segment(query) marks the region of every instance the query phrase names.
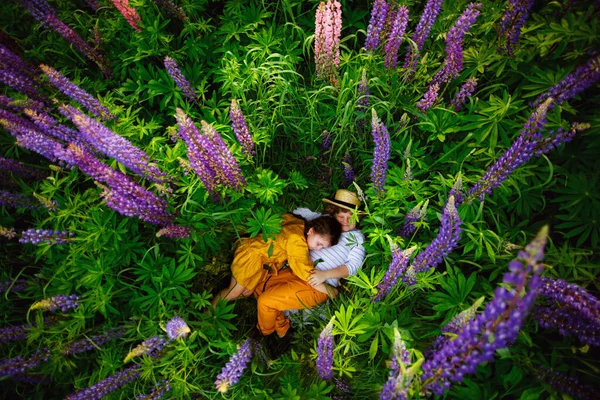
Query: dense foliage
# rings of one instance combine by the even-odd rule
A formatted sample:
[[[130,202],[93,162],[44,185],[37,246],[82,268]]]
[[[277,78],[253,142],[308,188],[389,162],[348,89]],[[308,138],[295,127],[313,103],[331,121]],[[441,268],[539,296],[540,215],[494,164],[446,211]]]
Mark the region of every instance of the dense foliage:
[[[444,397],[466,399],[519,398],[592,398],[599,385],[600,312],[597,250],[600,240],[599,144],[600,6],[597,1],[390,1],[124,0],[8,0],[0,4],[0,191],[1,393],[8,398],[216,398],[287,399]],[[360,273],[345,280],[340,295],[317,309],[292,316],[296,330],[291,352],[270,361],[248,334],[256,322],[256,301],[251,298],[209,309],[212,295],[228,283],[235,242],[241,235],[271,237],[279,231],[281,214],[302,206],[318,211],[337,188],[350,188],[364,199],[366,216],[360,222],[368,255]]]

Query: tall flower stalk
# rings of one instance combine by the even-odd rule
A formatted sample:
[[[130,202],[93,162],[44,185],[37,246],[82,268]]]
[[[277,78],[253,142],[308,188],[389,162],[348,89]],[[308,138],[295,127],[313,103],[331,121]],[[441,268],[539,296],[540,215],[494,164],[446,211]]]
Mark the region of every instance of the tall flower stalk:
[[[67,244],[72,240],[73,232],[63,231],[58,231],[47,229],[29,229],[22,232],[19,241],[21,243],[30,243],[35,245],[39,244],[44,243],[51,245],[62,244]]]
[[[129,5],[129,0],[112,0],[113,4],[117,9],[124,17],[133,29],[137,32],[141,32],[141,29],[139,25],[141,19],[137,12],[134,8]]]
[[[165,68],[176,84],[190,101],[194,101],[198,100],[198,97],[190,82],[184,76],[175,60],[167,55],[164,60]]]
[[[248,338],[238,349],[236,353],[233,354],[227,364],[223,367],[221,372],[217,377],[215,384],[217,391],[221,393],[226,393],[231,386],[237,383],[243,374],[252,356],[253,352],[252,339]]]
[[[409,369],[411,363],[410,354],[406,348],[405,342],[403,341],[397,328],[394,326],[394,342],[392,348],[392,353],[390,363],[390,372],[388,381],[384,385],[380,394],[380,400],[406,400],[409,395],[409,391],[416,371],[421,364],[421,361],[417,362],[413,367]]]
[[[320,334],[317,345],[317,357],[316,361],[317,371],[319,375],[322,379],[329,380],[333,378],[333,349],[334,345],[333,336],[333,326],[335,319],[335,315],[325,327]]]
[[[501,20],[501,26],[499,30],[500,39],[502,43],[502,49],[510,56],[514,55],[514,51],[519,41],[522,27],[523,27],[529,15],[529,12],[534,4],[534,0],[509,0]]]
[[[404,37],[408,22],[409,14],[407,6],[402,5],[396,10],[392,12],[390,17],[391,28],[388,34],[385,50],[385,64],[386,68],[391,69],[396,68],[398,60],[398,51]]]
[[[430,108],[431,108],[436,101],[438,97],[439,88],[440,88],[438,83],[432,83],[428,88],[427,92],[423,96],[420,101],[416,104],[416,108],[422,112],[426,112]]]
[[[105,76],[110,76],[111,72],[101,55],[87,43],[75,32],[60,20],[55,10],[50,6],[46,0],[19,0],[19,3],[35,18],[44,26],[53,30],[60,34],[66,40],[89,59],[97,64]]]
[[[129,383],[138,379],[140,375],[140,371],[141,367],[137,365],[132,365],[101,381],[92,386],[71,394],[66,397],[65,400],[99,400],[107,396],[111,393]]]
[[[376,50],[380,42],[382,33],[383,33],[388,16],[389,6],[386,0],[375,0],[371,12],[370,21],[367,30],[367,35],[365,45],[365,49],[371,51]]]
[[[425,217],[429,201],[430,200],[426,200],[424,204],[420,202],[408,212],[402,225],[398,230],[397,234],[405,239],[409,239],[413,235],[417,228],[415,224],[416,223],[424,219]]]
[[[524,250],[519,252],[518,258],[509,263],[509,272],[504,275],[503,286],[496,289],[492,301],[487,304],[482,314],[469,321],[453,340],[448,341],[428,359],[424,363],[422,367],[423,392],[427,394],[432,392],[441,396],[451,386],[452,382],[462,382],[466,374],[474,374],[479,364],[493,360],[495,351],[509,346],[514,342],[534,302],[541,283],[540,275],[543,270],[542,262],[548,230],[545,226],[533,241]]]
[[[95,98],[75,84],[55,69],[42,63],[39,67],[53,85],[64,94],[74,100],[90,112],[104,120],[109,120],[114,119],[117,117],[111,113],[108,108],[104,106]]]
[[[377,293],[374,298],[375,303],[384,299],[391,291],[401,277],[405,275],[410,258],[416,247],[414,246],[408,249],[404,250],[400,248],[396,248],[392,250],[392,260],[383,278],[376,288],[377,289]]]
[[[328,81],[335,87],[339,86],[337,75],[340,61],[340,51],[339,47],[341,32],[342,17],[341,4],[336,0],[327,0],[327,2],[321,2],[318,7],[316,13],[315,36],[315,55],[316,73],[317,77]]]
[[[481,3],[469,3],[466,9],[453,26],[448,33],[446,37],[446,57],[443,65],[433,78],[432,82],[441,84],[457,77],[462,70],[463,66],[463,39],[465,35],[476,20],[480,13]]]
[[[455,112],[459,112],[462,108],[466,101],[474,92],[477,86],[478,82],[476,78],[468,78],[465,82],[461,87],[457,93],[454,99],[451,101],[450,106],[452,106]]]
[[[404,68],[408,69],[408,76],[416,69],[420,56],[420,53],[424,47],[425,41],[429,35],[431,29],[441,9],[443,0],[428,0],[425,6],[418,24],[412,37],[412,41],[416,43],[417,49],[416,54],[412,47],[410,48],[405,57]]]
[[[372,134],[375,146],[371,175],[371,179],[374,188],[377,193],[385,192],[384,186],[386,181],[387,163],[390,157],[390,139],[387,129],[376,113],[375,109],[372,109]]]
[[[234,98],[231,103],[230,110],[230,116],[232,127],[238,141],[242,147],[243,154],[249,159],[255,154],[254,147],[254,143],[252,137],[249,132],[245,119],[237,102]]]

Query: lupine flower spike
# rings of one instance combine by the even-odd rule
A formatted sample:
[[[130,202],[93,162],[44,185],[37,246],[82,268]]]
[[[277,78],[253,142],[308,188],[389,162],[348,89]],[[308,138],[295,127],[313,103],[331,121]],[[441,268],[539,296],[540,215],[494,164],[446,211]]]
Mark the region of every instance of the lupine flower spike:
[[[561,372],[548,369],[540,369],[537,371],[536,375],[538,379],[550,385],[555,390],[569,395],[570,398],[582,400],[592,400],[597,398],[597,388],[591,385],[584,384],[576,377],[567,376],[567,375]]]
[[[4,360],[0,362],[0,377],[8,376],[25,373],[28,369],[33,368],[45,362],[47,362],[50,356],[50,350],[46,347],[41,349],[28,356],[17,356],[11,359]]]
[[[398,280],[406,274],[406,268],[412,254],[416,250],[416,245],[408,249],[404,250],[398,247],[392,250],[392,260],[383,278],[376,288],[377,292],[373,300],[376,302],[383,300],[391,291],[393,287],[397,284]]]
[[[175,60],[167,55],[164,60],[164,64],[166,69],[169,74],[174,80],[176,85],[181,89],[184,94],[190,101],[194,101],[198,99],[198,97],[195,91],[192,87],[189,81],[185,78]]]
[[[221,393],[226,393],[230,387],[239,381],[245,370],[248,363],[252,357],[253,349],[251,344],[252,340],[249,338],[239,347],[236,353],[232,355],[230,359],[217,377],[215,384],[217,391]]]
[[[172,0],[153,0],[158,5],[160,10],[165,10],[168,15],[176,18],[185,23],[187,23],[189,20],[187,16],[181,7],[175,5]]]
[[[358,108],[366,112],[366,109],[369,105],[369,101],[370,93],[367,76],[366,69],[363,69],[360,82],[359,80],[358,93],[359,97],[357,101]]]
[[[400,236],[405,239],[409,239],[413,235],[416,230],[416,226],[415,223],[425,219],[425,217],[429,201],[430,200],[426,200],[424,204],[420,201],[417,206],[413,207],[405,217],[405,220],[403,224],[399,229],[397,233]]]
[[[166,328],[167,334],[170,340],[174,340],[186,337],[191,331],[184,319],[178,316],[175,316],[167,323]]]
[[[453,100],[451,101],[450,106],[452,106],[455,112],[460,111],[468,98],[473,94],[476,88],[478,83],[476,78],[470,78],[463,84]]]
[[[107,396],[114,391],[124,386],[128,383],[132,382],[138,379],[140,375],[140,366],[137,365],[133,365],[99,382],[92,386],[72,394],[66,397],[65,400],[99,400]]]
[[[129,6],[129,0],[112,0],[114,5],[120,13],[124,16],[126,20],[130,25],[136,32],[141,32],[141,27],[140,29],[139,23],[141,19],[134,7]]]
[[[51,312],[54,312],[60,309],[60,311],[65,312],[71,309],[74,309],[78,307],[81,296],[75,295],[59,295],[36,302],[30,306],[30,310],[47,310]]]
[[[389,32],[385,50],[385,68],[392,69],[396,68],[398,60],[398,50],[403,40],[409,16],[407,7],[403,5],[398,8],[397,10],[392,12],[390,17],[391,21],[391,28]]]
[[[322,379],[329,380],[333,378],[333,349],[334,345],[333,336],[333,326],[335,319],[334,315],[319,336],[317,347],[317,357],[316,361],[317,371],[319,375]]]
[[[177,225],[169,225],[161,229],[156,233],[156,237],[160,237],[162,236],[170,238],[187,238],[191,236],[191,228]]]
[[[165,379],[160,382],[156,384],[152,391],[148,394],[142,394],[137,396],[135,400],[157,400],[162,399],[165,394],[170,391],[171,388],[169,382]]]
[[[346,153],[343,159],[342,163],[344,167],[344,184],[347,188],[351,186],[355,179],[355,176],[354,171],[352,167],[352,158],[350,154],[351,153]]]
[[[411,266],[414,270],[414,273],[424,272],[436,267],[446,257],[451,253],[458,244],[462,230],[460,226],[462,222],[458,214],[455,203],[455,196],[451,195],[447,201],[443,211],[440,229],[438,234],[431,244],[426,247],[423,251],[416,256]],[[405,282],[410,285],[416,283],[412,277],[405,277]]]
[[[117,117],[111,113],[108,108],[104,106],[95,98],[75,84],[59,72],[51,67],[41,63],[40,68],[42,71],[53,85],[64,94],[74,100],[93,114],[105,120],[115,119]]]
[[[425,41],[429,35],[431,29],[441,9],[443,0],[428,0],[425,6],[418,24],[412,37],[412,41],[417,45],[417,52],[415,53],[412,47],[410,47],[407,53],[403,67],[407,69],[407,77],[409,77],[416,68],[420,56],[419,54],[423,48]]]
[[[433,78],[432,82],[441,84],[457,77],[462,70],[463,66],[463,38],[477,18],[480,13],[481,3],[469,3],[466,9],[453,26],[448,33],[446,37],[446,58],[442,67]]]
[[[390,139],[387,129],[376,113],[375,109],[372,109],[372,134],[375,145],[373,162],[371,176],[372,183],[376,192],[381,193],[385,191],[384,186],[386,181],[387,163],[390,157]]]
[[[127,363],[137,356],[147,355],[151,357],[156,357],[163,349],[169,342],[167,339],[155,336],[144,341],[129,352],[124,359],[124,363]]]
[[[427,92],[423,96],[421,100],[416,104],[416,108],[423,112],[427,111],[434,104],[438,97],[439,85],[438,83],[432,83],[429,87]]]
[[[233,130],[238,140],[242,147],[243,154],[249,159],[255,154],[254,147],[254,143],[252,137],[249,132],[245,119],[237,102],[234,98],[231,103],[230,112],[230,117],[232,125]]]
[[[392,349],[392,353],[390,365],[390,377],[382,389],[380,396],[380,400],[406,400],[408,397],[408,391],[411,385],[416,369],[420,366],[420,362],[415,365],[416,368],[412,368],[408,369],[411,363],[410,354],[406,348],[406,343],[402,340],[397,328],[394,328],[394,343]]]
[[[501,20],[501,26],[499,32],[501,42],[503,43],[502,48],[508,55],[512,56],[520,38],[521,30],[525,23],[529,15],[530,10],[534,4],[534,0],[509,0]]]
[[[424,363],[422,369],[423,392],[441,396],[450,387],[452,382],[462,382],[466,374],[474,374],[479,364],[493,360],[496,350],[510,346],[516,338],[535,299],[541,283],[540,275],[543,270],[542,260],[547,236],[548,228],[544,227],[533,241],[524,250],[519,252],[518,258],[509,263],[509,272],[504,275],[503,281],[504,285],[496,289],[492,301],[487,304],[483,313],[468,322],[460,331],[455,339],[448,341],[428,359]]]
[[[88,351],[99,347],[112,340],[119,338],[124,335],[125,331],[124,327],[118,327],[109,330],[101,334],[92,336],[78,341],[73,342],[67,345],[62,349],[61,353],[65,355],[69,355],[76,354]]]
[[[371,12],[371,16],[367,31],[367,35],[364,49],[372,51],[376,50],[379,44],[388,16],[389,7],[386,0],[375,0]]]
[[[70,242],[72,237],[74,236],[74,232],[62,231],[56,231],[48,229],[29,229],[22,232],[21,237],[19,240],[20,243],[30,243],[35,245],[39,244],[44,243],[51,245],[62,244],[66,244]]]
[[[575,336],[583,343],[592,346],[600,346],[600,301],[584,289],[575,284],[567,282],[563,280],[544,277],[539,292],[540,297],[545,300],[544,304],[536,306],[534,310],[534,317],[540,326],[547,329],[557,329],[561,335],[568,337]]]
[[[342,19],[341,4],[336,0],[327,0],[327,2],[321,2],[318,7],[316,12],[315,37],[315,60],[317,77],[328,80],[335,87],[339,86],[337,75],[337,71],[340,61],[340,53],[339,44],[340,40]]]
[[[15,228],[9,228],[2,226],[0,226],[0,237],[5,237],[9,239],[12,239],[16,237],[18,235],[17,234],[14,229]],[[1,290],[0,292],[1,294]]]

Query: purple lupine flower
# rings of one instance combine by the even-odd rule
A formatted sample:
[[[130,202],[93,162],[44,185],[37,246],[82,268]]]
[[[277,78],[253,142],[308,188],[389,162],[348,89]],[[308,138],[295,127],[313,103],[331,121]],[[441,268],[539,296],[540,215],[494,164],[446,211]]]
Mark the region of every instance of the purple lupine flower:
[[[65,159],[72,165],[76,165],[86,174],[96,180],[108,184],[108,188],[104,187],[103,196],[107,205],[122,214],[128,216],[136,216],[147,222],[163,226],[172,224],[172,217],[167,210],[168,205],[167,201],[157,196],[145,188],[139,185],[122,173],[111,168],[98,160],[85,150],[71,143],[67,150]]]
[[[333,349],[334,345],[333,336],[333,326],[335,319],[334,315],[320,334],[317,345],[317,354],[316,365],[318,374],[322,379],[329,380],[333,378]]]
[[[380,400],[403,400],[407,399],[408,389],[412,381],[414,375],[411,371],[407,371],[407,367],[411,364],[410,354],[406,348],[406,346],[399,333],[396,327],[394,329],[394,343],[392,349],[392,353],[390,367],[390,376],[385,385],[384,385],[380,394]]]
[[[86,0],[86,2],[90,8],[94,11],[98,11],[101,7],[97,0]]]
[[[0,124],[6,127],[16,138],[16,144],[21,147],[37,153],[55,162],[64,158],[64,146],[56,140],[45,135],[37,131],[33,131],[22,133],[18,133],[26,131],[23,128],[9,123],[5,120],[0,120]]]
[[[381,34],[383,33],[388,16],[389,6],[386,0],[374,0],[370,21],[367,30],[367,35],[365,43],[365,49],[373,51],[377,49],[381,38]]]
[[[34,110],[38,112],[48,112],[49,108],[42,102],[37,100],[29,99],[13,99],[7,96],[0,95],[0,106],[5,108],[14,112],[21,112],[27,108]]]
[[[427,111],[435,102],[437,100],[439,88],[439,83],[432,83],[429,87],[427,91],[423,96],[421,100],[416,104],[416,108],[423,112]]]
[[[141,19],[134,7],[129,6],[129,0],[112,0],[112,2],[119,12],[123,15],[126,20],[130,25],[137,33],[142,31],[139,25]]]
[[[185,13],[182,8],[174,4],[172,0],[153,0],[158,5],[160,10],[165,10],[168,15],[176,18],[185,23],[186,23],[190,20]]]
[[[32,326],[29,324],[21,324],[23,325],[12,326],[0,329],[0,344],[16,341],[22,340],[27,337],[27,332]]]
[[[386,181],[387,163],[390,157],[390,139],[387,129],[376,113],[375,109],[372,109],[372,134],[375,145],[373,162],[371,174],[371,178],[375,191],[380,193],[385,192],[384,186]]]
[[[16,292],[24,290],[27,286],[27,281],[24,279],[16,279],[18,280],[13,280],[4,282],[0,282],[0,294],[5,292],[8,290],[13,291],[11,292]]]
[[[213,147],[216,151],[217,161],[222,167],[217,170],[217,176],[223,184],[236,190],[240,189],[246,185],[246,181],[236,160],[231,153],[226,144],[214,127],[205,121],[201,121],[201,124],[203,135]]]
[[[592,126],[588,123],[573,123],[569,129],[560,128],[555,131],[552,130],[548,132],[548,136],[537,141],[537,142],[533,150],[535,156],[538,157],[558,147],[564,143],[570,142],[577,133],[583,130],[589,129]]]
[[[19,240],[20,243],[30,243],[35,245],[39,244],[44,243],[51,245],[62,244],[67,244],[73,239],[69,239],[75,234],[73,232],[63,231],[58,231],[47,229],[32,229],[34,228],[23,231],[21,234],[21,238]]]
[[[52,84],[61,92],[65,95],[74,100],[90,112],[104,120],[109,120],[116,119],[116,116],[112,114],[108,108],[104,106],[95,98],[72,82],[58,71],[47,65],[41,63],[40,68]]]
[[[36,168],[27,166],[17,161],[10,159],[0,157],[0,169],[2,170],[11,172],[25,179],[37,180],[41,180],[47,177],[47,172],[41,170]]]
[[[597,397],[597,389],[593,386],[584,384],[576,377],[568,376],[562,372],[549,369],[544,369],[540,368],[536,371],[536,375],[539,380],[548,384],[556,391],[568,394],[572,398],[583,400],[592,400]]]
[[[156,183],[163,184],[168,181],[168,175],[154,165],[150,163],[149,157],[144,151],[133,145],[130,141],[115,133],[96,120],[84,114],[75,108],[69,105],[64,105],[60,107],[61,113],[72,120],[79,130],[80,134],[85,140],[89,144],[99,151],[115,159],[123,164],[134,172]]]
[[[169,339],[174,340],[186,337],[191,331],[184,319],[178,316],[176,316],[169,320],[166,326],[167,336],[168,334]]]
[[[541,327],[548,329],[557,329],[562,336],[576,336],[582,343],[593,346],[600,346],[600,301],[584,289],[575,284],[568,283],[565,281],[544,277],[539,292],[539,296],[546,300],[546,304],[537,306],[534,311],[534,316]]]
[[[140,344],[131,350],[126,356],[123,363],[127,363],[137,356],[147,355],[153,358],[158,356],[165,346],[169,344],[169,340],[158,336],[155,336],[145,340]]]
[[[350,187],[353,183],[355,179],[355,176],[354,171],[352,167],[352,158],[350,154],[351,153],[346,153],[344,156],[342,163],[344,167],[344,184],[346,188]]]
[[[10,376],[11,380],[20,382],[34,385],[41,384],[48,384],[51,382],[42,374],[22,374],[18,373]]]
[[[27,369],[33,368],[43,363],[48,361],[50,354],[50,350],[46,347],[41,349],[40,349],[28,356],[17,356],[11,359],[4,360],[0,361],[0,377],[8,376],[25,373]]]
[[[255,154],[254,147],[254,143],[252,137],[249,132],[245,119],[237,102],[234,98],[231,103],[230,112],[230,116],[232,127],[238,141],[242,146],[242,151],[245,156],[249,159]]]
[[[99,382],[92,386],[72,394],[66,397],[65,400],[100,400],[114,391],[124,386],[128,383],[132,382],[138,379],[140,375],[140,371],[141,367],[137,365],[133,365]]]
[[[503,153],[493,165],[488,169],[484,175],[468,192],[469,199],[478,198],[483,201],[485,194],[491,194],[492,190],[500,185],[513,171],[526,162],[533,156],[536,145],[536,140],[546,123],[546,116],[550,103],[553,99],[549,98],[534,111],[526,123],[519,137],[514,141],[509,149]]]
[[[0,205],[18,208],[22,208],[31,209],[31,210],[40,208],[40,204],[32,198],[20,194],[8,192],[0,189]]]
[[[509,272],[504,275],[503,286],[496,289],[492,301],[488,303],[482,313],[467,323],[454,340],[449,340],[422,364],[422,379],[424,393],[433,393],[441,396],[450,387],[452,382],[462,382],[465,375],[474,373],[480,363],[493,361],[496,350],[510,346],[515,340],[536,297],[541,281],[539,276],[544,268],[540,261],[543,257],[548,228],[544,227],[533,241],[523,251],[519,252],[518,258],[509,263]]]
[[[476,78],[471,78],[466,80],[457,93],[455,97],[450,104],[453,108],[456,113],[461,110],[467,98],[471,96],[474,92],[474,91],[477,86],[478,82]]]
[[[417,54],[413,54],[413,50],[410,46],[405,58],[404,68],[408,69],[411,72],[415,70],[419,59],[419,52],[422,51],[425,41],[429,35],[431,29],[441,9],[443,0],[428,0],[425,6],[418,24],[412,37],[412,41],[416,43],[417,47]]]
[[[529,15],[530,10],[534,4],[534,0],[509,0],[501,20],[501,26],[499,32],[503,42],[503,50],[510,56],[514,55],[514,50],[520,40],[521,29],[524,25]]]
[[[78,341],[73,342],[65,346],[64,347],[61,352],[64,355],[69,355],[76,354],[88,351],[99,347],[112,340],[119,338],[125,334],[125,328],[121,327],[116,327],[118,328],[113,328],[101,334],[92,336]]]
[[[74,47],[88,58],[97,64],[105,76],[110,76],[111,72],[101,55],[92,48],[75,32],[60,20],[54,9],[48,4],[46,0],[19,0],[19,3],[36,19],[44,26],[57,32],[66,40],[71,43]]]
[[[17,235],[16,230],[15,232],[14,228],[7,228],[3,226],[0,226],[0,237],[5,237],[9,239],[12,239],[16,237]],[[2,292],[0,288],[0,293]],[[0,286],[1,288],[1,284]]]
[[[61,124],[57,120],[46,113],[27,108],[25,108],[22,113],[28,116],[33,123],[42,132],[48,136],[59,140],[66,143],[75,143],[81,146],[83,146],[90,150],[92,149],[91,145],[86,142],[81,137],[78,131]]]
[[[187,238],[191,236],[191,229],[188,227],[176,225],[170,225],[160,229],[156,234],[156,237],[160,237],[162,236],[170,238]]]
[[[406,158],[405,162],[406,164],[405,171],[403,176],[403,180],[408,181],[409,181],[413,180],[413,176],[411,167],[411,163],[409,158]]]
[[[342,16],[340,3],[336,0],[328,0],[325,2],[321,2],[318,7],[316,12],[315,27],[315,54],[316,74],[318,78],[324,79],[328,79],[333,86],[339,86],[337,75],[337,71],[340,61],[340,51],[339,46],[341,31]]]
[[[595,84],[600,78],[600,55],[595,55],[584,65],[578,67],[574,72],[570,74],[562,81],[558,84],[552,87],[546,92],[540,95],[534,103],[534,107],[538,107],[550,98],[554,101],[550,108],[561,104],[565,101],[569,100],[579,93]]]
[[[60,309],[60,311],[65,312],[71,309],[74,309],[78,307],[81,296],[77,295],[60,295],[38,301],[34,303],[30,306],[30,310],[47,310],[51,312],[54,312]]]
[[[167,71],[174,81],[176,85],[180,88],[186,97],[191,101],[197,101],[198,97],[195,91],[192,87],[189,81],[185,78],[175,60],[167,55],[164,60],[164,64]]]
[[[34,99],[41,100],[43,98],[39,92],[37,86],[33,80],[33,79],[22,73],[16,70],[4,68],[0,69],[0,82],[1,82],[26,95]]]
[[[433,78],[432,82],[437,83],[442,83],[447,82],[459,75],[463,67],[463,38],[477,18],[480,13],[481,3],[469,3],[466,9],[453,26],[448,33],[446,37],[446,57],[443,65]]]
[[[396,284],[399,278],[406,274],[406,268],[409,262],[410,257],[416,248],[416,246],[411,247],[411,248],[404,250],[398,247],[392,251],[392,260],[385,274],[380,283],[376,286],[377,293],[372,301],[379,302],[388,295]]]
[[[5,45],[2,43],[0,43],[0,66],[4,69],[9,69],[26,75],[32,78],[36,76],[38,72],[35,66],[25,61],[18,55],[12,51]]]
[[[434,268],[446,257],[451,253],[458,244],[462,230],[460,227],[461,221],[456,208],[454,195],[450,195],[443,210],[441,224],[439,232],[435,239],[420,253],[416,256],[412,264],[416,273],[428,271],[429,269]],[[405,279],[405,282],[410,285],[415,283],[414,281]]]
[[[350,387],[348,384],[348,383],[341,379],[335,378],[334,379],[334,383],[336,388],[343,393],[350,393]]]
[[[162,399],[166,392],[169,392],[171,389],[169,382],[165,379],[156,384],[156,385],[149,394],[142,394],[137,396],[135,400],[157,400]]]
[[[396,68],[398,60],[398,50],[403,40],[407,25],[409,14],[408,9],[404,4],[397,9],[398,10],[390,12],[391,28],[389,32],[385,49],[385,64],[386,68],[391,69]]]
[[[463,203],[464,199],[464,194],[462,178],[459,174],[451,190],[450,191],[448,197],[453,196],[454,198],[454,203],[457,208]]]
[[[215,385],[218,392],[225,393],[228,391],[229,387],[237,383],[245,371],[246,367],[252,356],[253,350],[251,344],[252,339],[249,338],[239,347],[236,353],[232,355],[230,359],[222,369],[215,382]]]
[[[426,200],[423,205],[421,201],[406,214],[404,222],[402,226],[398,229],[397,234],[398,235],[405,239],[409,239],[413,235],[416,230],[416,226],[415,223],[425,219],[425,217],[429,200]]]
[[[363,69],[360,82],[359,80],[358,93],[359,97],[357,101],[358,108],[364,110],[369,106],[369,102],[370,92],[366,73],[366,69]]]

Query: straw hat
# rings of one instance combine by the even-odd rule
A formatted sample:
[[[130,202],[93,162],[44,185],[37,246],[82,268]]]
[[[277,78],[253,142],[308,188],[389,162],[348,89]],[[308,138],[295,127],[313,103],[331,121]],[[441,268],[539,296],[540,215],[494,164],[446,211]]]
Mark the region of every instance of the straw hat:
[[[353,211],[361,206],[361,202],[355,193],[344,189],[337,190],[333,199],[329,199],[323,198],[322,201],[327,203],[332,204],[344,209]]]

